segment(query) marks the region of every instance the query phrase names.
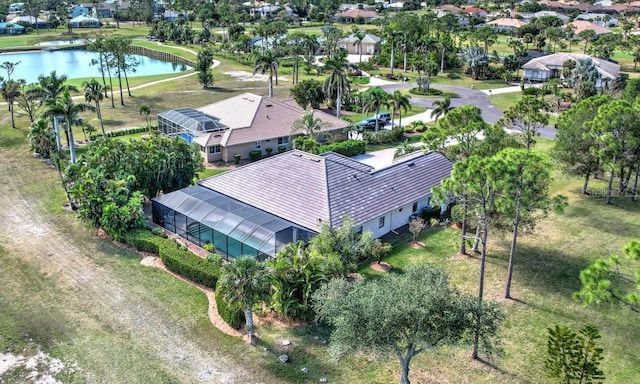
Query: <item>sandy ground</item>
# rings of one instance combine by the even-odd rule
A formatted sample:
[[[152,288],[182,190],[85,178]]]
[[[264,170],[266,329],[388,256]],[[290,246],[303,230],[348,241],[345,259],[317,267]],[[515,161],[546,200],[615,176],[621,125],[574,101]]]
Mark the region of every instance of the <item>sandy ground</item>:
[[[44,173],[51,174],[45,165],[20,154],[29,152],[25,145],[21,152],[0,148],[0,220],[3,224],[0,233],[0,243],[10,259],[19,258],[20,263],[36,269],[45,278],[55,279],[55,285],[65,292],[64,297],[51,297],[51,305],[64,311],[77,328],[106,330],[126,337],[135,348],[161,362],[163,367],[182,382],[197,383],[210,383],[255,382],[255,368],[245,366],[210,345],[204,345],[194,337],[187,324],[176,324],[169,311],[158,310],[157,304],[149,303],[145,288],[128,279],[114,273],[109,256],[100,250],[105,245],[99,241],[81,241],[75,239],[71,229],[61,228],[50,215],[43,214],[40,200],[34,200],[33,181]],[[94,362],[105,365],[101,368],[108,370],[109,362]],[[260,376],[262,382],[269,380],[268,375]],[[70,218],[69,222],[74,223],[75,218]],[[73,340],[79,344],[83,340]],[[76,221],[78,227],[84,226]]]
[[[239,81],[245,82],[252,81],[263,81],[265,82],[269,80],[269,74],[264,74],[258,73],[254,74],[250,72],[244,71],[229,71],[223,73],[228,75]],[[277,78],[282,81],[287,81],[287,78],[280,76]]]

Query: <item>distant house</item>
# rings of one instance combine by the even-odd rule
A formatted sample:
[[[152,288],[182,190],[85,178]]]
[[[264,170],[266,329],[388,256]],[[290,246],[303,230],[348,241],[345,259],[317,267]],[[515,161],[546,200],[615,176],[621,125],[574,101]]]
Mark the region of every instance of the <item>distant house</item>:
[[[385,168],[376,169],[350,158],[331,152],[317,155],[294,150],[267,158],[203,180],[196,185],[154,198],[152,202],[153,222],[199,246],[209,243],[227,259],[246,255],[262,259],[272,257],[288,243],[299,241],[306,242],[326,225],[336,228],[347,218],[351,218],[358,232],[371,232],[376,239],[405,225],[425,208],[430,208],[431,189],[450,176],[453,164],[437,152],[420,153],[404,158]]]
[[[100,22],[97,18],[80,15],[69,20],[71,27],[76,28],[100,28]]]
[[[8,34],[12,35],[25,33],[27,31],[26,30],[22,25],[9,22],[0,22],[0,34]]]
[[[436,13],[438,17],[440,17],[445,14],[448,13],[458,14],[463,12],[463,9],[451,4],[444,4],[435,8]]]
[[[20,3],[13,3],[9,5],[8,10],[9,13],[20,13],[24,11],[24,5],[26,5],[22,2],[18,2]]]
[[[512,32],[518,29],[527,24],[527,22],[518,19],[510,18],[501,18],[485,23],[492,27],[495,31],[500,32]]]
[[[74,5],[71,9],[70,15],[72,19],[73,18],[84,15],[85,16],[92,16],[93,5],[91,4],[81,4],[79,5]]]
[[[549,17],[556,17],[562,20],[563,23],[567,23],[570,19],[570,17],[560,13],[553,11],[538,11],[533,14],[534,18]]]
[[[356,9],[352,9],[342,12],[336,14],[335,17],[338,22],[349,23],[353,23],[360,19],[365,22],[370,22],[378,17],[378,13],[374,10]]]
[[[609,15],[602,13],[585,13],[580,15],[576,16],[576,20],[584,20],[589,21],[599,26],[607,28],[608,27],[615,27],[619,26],[619,20]]]
[[[228,162],[234,161],[234,155],[239,154],[243,160],[249,158],[249,153],[256,150],[266,153],[267,147],[274,153],[280,151],[279,147],[288,150],[292,148],[291,137],[293,123],[303,117],[307,112],[292,100],[283,100],[246,93],[196,109],[179,109],[167,111],[158,114],[158,131],[167,136],[177,136],[199,145],[204,158],[209,162],[223,161]],[[314,117],[320,118],[326,125],[321,131],[325,133],[340,134],[350,123],[318,110],[313,110]]]
[[[486,11],[480,8],[474,7],[468,7],[462,9],[464,13],[465,13],[471,16],[476,16],[485,19],[487,18],[488,14]]]
[[[338,43],[340,47],[346,49],[349,54],[359,54],[372,55],[380,53],[381,45],[381,38],[369,33],[365,33],[364,37],[361,42],[361,48],[358,43],[358,38],[353,34],[345,38],[341,39]]]
[[[601,88],[610,84],[611,82],[619,77],[620,65],[613,62],[583,54],[571,53],[558,53],[554,54],[535,58],[529,61],[522,66],[524,72],[523,77],[525,80],[538,81],[545,81],[554,78],[562,78],[562,70],[563,64],[567,61],[576,61],[589,58],[594,62],[601,77],[596,84],[596,88]]]
[[[183,12],[179,12],[171,10],[165,10],[163,14],[162,15],[162,20],[164,21],[171,22],[175,22],[180,17],[184,16]]]
[[[585,20],[576,20],[567,24],[573,26],[574,32],[577,36],[581,32],[587,30],[593,30],[597,36],[599,35],[611,33],[614,31]]]
[[[38,28],[47,28],[49,27],[49,23],[45,20],[40,19],[33,16],[23,15],[21,16],[17,16],[10,20],[10,22],[15,24],[20,23],[29,24],[32,28],[36,28],[36,24]]]

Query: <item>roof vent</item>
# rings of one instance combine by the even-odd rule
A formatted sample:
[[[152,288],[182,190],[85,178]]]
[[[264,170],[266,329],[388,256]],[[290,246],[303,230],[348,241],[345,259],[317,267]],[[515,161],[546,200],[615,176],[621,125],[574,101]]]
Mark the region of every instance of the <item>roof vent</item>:
[[[265,107],[271,107],[274,105],[272,104],[265,104]]]
[[[414,162],[411,162],[407,164],[409,166],[407,167],[411,167],[415,166],[415,163]]]

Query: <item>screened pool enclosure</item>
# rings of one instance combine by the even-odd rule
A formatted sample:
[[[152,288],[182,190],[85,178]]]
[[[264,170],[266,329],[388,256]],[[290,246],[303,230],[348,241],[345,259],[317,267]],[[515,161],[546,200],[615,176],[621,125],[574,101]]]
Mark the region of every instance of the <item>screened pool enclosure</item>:
[[[253,256],[262,259],[273,256],[288,243],[300,240],[306,242],[313,233],[280,218],[198,185],[187,188],[154,198],[152,202],[153,222],[201,247],[208,243],[213,244],[217,252],[227,259],[242,256]]]
[[[219,119],[210,116],[200,111],[186,108],[184,109],[177,109],[163,112],[158,114],[158,130],[163,134],[167,136],[178,136],[190,143],[195,138],[206,133],[226,131],[229,128],[220,123]]]

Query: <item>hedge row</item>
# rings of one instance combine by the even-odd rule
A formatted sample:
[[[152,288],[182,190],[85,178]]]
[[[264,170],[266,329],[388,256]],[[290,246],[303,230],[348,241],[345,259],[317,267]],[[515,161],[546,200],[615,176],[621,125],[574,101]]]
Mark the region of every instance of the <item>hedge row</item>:
[[[239,329],[245,321],[244,313],[241,307],[240,303],[236,302],[231,303],[223,299],[224,294],[222,285],[217,285],[215,292],[216,292],[215,297],[217,309],[218,313],[223,320],[230,326],[235,329]]]
[[[129,128],[118,130],[105,132],[106,138],[123,136],[127,135],[146,132],[150,129],[147,127],[136,127],[134,128]],[[90,135],[90,140],[95,140],[103,136],[101,133],[94,133]]]
[[[395,143],[401,140],[403,136],[403,129],[397,127],[390,130],[382,130],[375,133],[371,133],[365,132],[363,136],[367,144],[377,145],[378,144],[384,144]]]
[[[159,237],[154,235],[149,230],[136,230],[129,233],[124,237],[124,241],[138,250],[158,254],[166,267],[171,271],[180,275],[192,281],[213,289],[216,285],[219,276],[221,272],[220,267],[182,248],[179,244],[172,240]]]
[[[345,141],[337,142],[320,147],[321,153],[332,151],[348,157],[356,156],[357,155],[366,153],[366,145],[365,141],[359,140],[347,140]]]

